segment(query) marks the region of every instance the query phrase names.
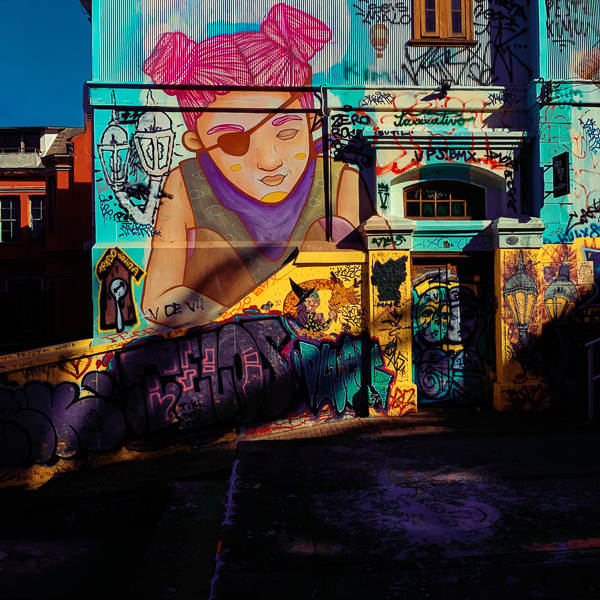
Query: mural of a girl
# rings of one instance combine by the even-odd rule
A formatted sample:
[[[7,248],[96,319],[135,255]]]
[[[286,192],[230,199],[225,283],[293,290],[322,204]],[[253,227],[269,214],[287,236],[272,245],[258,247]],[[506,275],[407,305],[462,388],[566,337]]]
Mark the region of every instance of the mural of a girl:
[[[182,138],[183,145],[197,156],[183,161],[171,171],[165,183],[157,217],[141,307],[148,319],[167,326],[207,323],[281,268],[295,249],[318,251],[354,248],[364,249],[354,229],[372,213],[370,201],[357,171],[341,163],[332,169],[332,242],[326,239],[324,182],[320,140],[313,140],[314,100],[312,93],[290,92],[279,88],[311,85],[310,61],[332,38],[327,25],[303,11],[278,3],[268,13],[258,31],[219,35],[197,43],[182,33],[163,33],[143,66],[144,72],[178,99],[187,128]],[[246,90],[230,90],[238,86],[247,86]]]

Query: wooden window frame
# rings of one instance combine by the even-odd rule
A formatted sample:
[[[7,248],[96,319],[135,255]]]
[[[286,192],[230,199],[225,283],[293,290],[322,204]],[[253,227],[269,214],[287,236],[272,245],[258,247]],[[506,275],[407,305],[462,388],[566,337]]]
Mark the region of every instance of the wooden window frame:
[[[473,0],[461,0],[461,17],[462,33],[452,33],[452,0],[435,0],[436,6],[435,32],[426,32],[425,27],[426,0],[413,0],[413,18],[414,36],[407,44],[414,46],[473,46],[477,44],[473,37]]]
[[[485,220],[486,215],[485,196],[485,189],[472,184],[451,180],[436,180],[432,181],[423,181],[406,187],[403,192],[404,217],[413,220],[438,221],[454,221]],[[465,192],[459,197],[451,197],[438,200],[437,195],[437,187],[447,187],[451,196],[460,191]],[[430,203],[434,205],[434,214],[430,216],[423,216],[423,203]],[[420,216],[409,215],[408,203],[420,205]],[[448,215],[438,216],[437,203],[448,204]],[[464,207],[464,214],[455,216],[452,215],[452,206],[459,203]],[[422,191],[428,188],[434,189],[436,193],[434,198],[423,199]],[[419,189],[420,199],[408,198],[408,193]],[[472,216],[474,212],[477,216]]]
[[[47,220],[46,219],[46,196],[42,194],[29,195],[29,224],[30,228],[29,241],[32,242],[43,243],[46,239]],[[36,222],[40,224],[40,226],[36,226]]]
[[[0,197],[0,243],[5,244],[13,244],[21,242],[21,196],[18,194],[5,194]],[[2,231],[9,231],[8,235],[3,235]]]

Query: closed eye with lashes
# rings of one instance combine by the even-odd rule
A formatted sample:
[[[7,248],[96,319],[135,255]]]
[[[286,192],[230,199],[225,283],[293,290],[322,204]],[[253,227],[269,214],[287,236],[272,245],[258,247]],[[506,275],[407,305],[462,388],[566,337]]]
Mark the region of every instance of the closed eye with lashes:
[[[216,148],[220,148],[225,154],[232,156],[243,156],[248,152],[250,144],[250,136],[268,121],[274,117],[276,113],[271,113],[253,127],[247,131],[241,132],[236,131],[219,136],[216,144],[206,149],[206,153]],[[278,137],[283,140],[293,139],[299,130],[289,129],[278,132]],[[282,110],[286,108],[301,96],[301,92],[296,92],[278,108]],[[289,137],[279,137],[283,134],[291,131],[295,132]]]
[[[292,139],[295,138],[299,131],[298,129],[286,129],[279,132],[276,137],[281,140],[287,141]]]

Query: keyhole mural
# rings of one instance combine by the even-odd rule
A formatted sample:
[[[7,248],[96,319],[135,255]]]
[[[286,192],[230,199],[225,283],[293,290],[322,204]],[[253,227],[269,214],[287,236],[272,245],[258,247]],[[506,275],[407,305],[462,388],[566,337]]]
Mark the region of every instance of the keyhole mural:
[[[122,278],[115,278],[110,285],[110,291],[114,299],[116,316],[116,326],[117,332],[121,332],[123,329],[123,314],[122,310],[124,306],[124,300],[128,290],[128,285]]]

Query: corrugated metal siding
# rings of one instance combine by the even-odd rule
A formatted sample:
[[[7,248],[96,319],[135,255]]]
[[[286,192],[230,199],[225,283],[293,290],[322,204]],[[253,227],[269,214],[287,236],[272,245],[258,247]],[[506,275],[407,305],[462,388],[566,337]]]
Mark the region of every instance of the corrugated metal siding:
[[[149,55],[161,34],[168,32],[182,32],[195,41],[200,41],[213,36],[238,32],[258,30],[269,9],[276,5],[278,0],[257,0],[247,3],[235,3],[231,0],[208,1],[196,0],[139,0],[135,3],[128,0],[98,0],[101,8],[97,46],[94,50],[97,66],[95,72],[97,81],[150,83],[142,71],[143,60]],[[333,34],[333,39],[312,61],[316,84],[322,83],[331,65],[340,64],[351,43],[351,13],[345,3],[311,1],[291,1],[286,3],[305,11],[329,25]],[[343,6],[340,16],[338,6]]]
[[[474,34],[478,44],[472,47],[411,47],[406,44],[412,37],[412,0],[399,0],[394,3],[394,12],[384,12],[377,3],[365,0],[301,0],[288,0],[287,4],[302,10],[323,21],[332,31],[333,39],[313,59],[314,84],[361,86],[366,85],[416,86],[437,87],[443,79],[452,79],[455,84],[470,86],[493,85],[524,86],[532,75],[530,55],[531,43],[527,20],[527,0],[515,0],[509,3],[502,0],[474,0]],[[150,83],[142,72],[142,65],[162,33],[180,31],[197,41],[217,35],[258,29],[265,16],[278,0],[256,0],[244,3],[231,0],[137,0],[98,0],[100,10],[96,14],[100,22],[97,45],[94,51],[97,67],[94,72],[96,81]],[[369,37],[372,26],[384,24],[388,33],[388,43],[380,59]]]
[[[546,73],[542,75],[548,79],[564,79],[581,78],[579,66],[585,59],[585,55],[596,44],[600,41],[600,5],[597,0],[545,0],[548,48]]]
[[[143,45],[144,31],[141,25],[141,8],[139,3],[128,0],[98,0],[99,10],[95,11],[94,18],[99,20],[98,29],[98,39],[94,42],[99,45],[93,49],[94,61],[95,66],[94,75],[96,81],[122,82],[141,82],[141,68],[144,58],[144,49]]]
[[[477,45],[470,47],[411,47],[406,43],[412,38],[412,2],[408,2],[410,18],[403,23],[388,26],[389,43],[380,60],[374,59],[374,52],[368,43],[368,28],[362,31],[361,41],[354,53],[351,48],[346,62],[342,80],[329,80],[333,84],[363,85],[368,84],[437,87],[443,79],[451,79],[458,86],[488,86],[492,85],[525,86],[531,78],[531,42],[528,24],[528,8],[526,0],[519,0],[509,3],[498,0],[474,0],[473,32]],[[345,76],[349,70],[351,77]]]

